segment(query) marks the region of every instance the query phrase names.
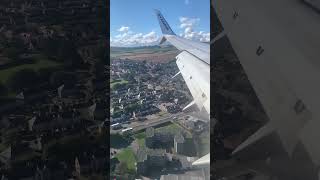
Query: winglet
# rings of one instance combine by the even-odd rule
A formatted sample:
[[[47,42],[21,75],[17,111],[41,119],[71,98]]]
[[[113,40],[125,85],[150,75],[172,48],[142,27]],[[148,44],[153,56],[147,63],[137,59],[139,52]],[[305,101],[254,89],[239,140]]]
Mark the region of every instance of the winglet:
[[[166,40],[165,36],[164,35],[161,39],[159,44],[162,45]]]
[[[154,10],[158,19],[162,32],[165,35],[175,35],[175,33],[174,33],[169,25],[159,10],[156,9]]]

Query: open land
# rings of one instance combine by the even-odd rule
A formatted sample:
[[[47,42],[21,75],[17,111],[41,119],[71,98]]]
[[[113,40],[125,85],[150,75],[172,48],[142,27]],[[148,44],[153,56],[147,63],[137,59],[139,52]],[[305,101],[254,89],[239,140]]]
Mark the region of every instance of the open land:
[[[175,48],[171,46],[168,46],[160,48],[157,46],[153,46],[155,47],[147,47],[131,48],[127,48],[111,47],[111,58],[129,59],[131,60],[144,61],[146,60],[152,62],[165,63],[170,61],[174,59],[178,55],[179,51]]]

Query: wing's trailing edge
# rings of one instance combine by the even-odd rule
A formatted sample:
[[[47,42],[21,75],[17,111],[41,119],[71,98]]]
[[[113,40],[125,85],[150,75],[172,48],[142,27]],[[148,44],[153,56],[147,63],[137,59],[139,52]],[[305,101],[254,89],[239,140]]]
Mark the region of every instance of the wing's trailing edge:
[[[209,44],[197,42],[179,37],[174,33],[169,25],[159,10],[155,10],[156,15],[158,19],[161,29],[163,33],[163,37],[160,43],[162,43],[166,40],[170,42],[174,46],[178,49],[182,51],[176,58],[177,60],[176,62],[181,74],[183,77],[194,99],[194,101],[190,104],[196,104],[200,110],[204,109],[210,115],[210,48]]]
[[[232,155],[233,155],[241,151],[251,145],[258,141],[264,137],[270,134],[275,131],[275,128],[273,124],[271,123],[267,123],[266,125],[261,128],[255,133],[252,135],[237,147],[232,153]]]
[[[192,165],[197,166],[208,166],[206,165],[210,164],[210,153],[206,155],[193,162]]]
[[[319,96],[320,86],[317,82],[320,75],[319,55],[320,35],[319,11],[315,11],[301,1],[293,1],[287,0],[281,1],[273,0],[251,1],[236,1],[214,0],[212,5],[230,42],[266,114],[269,118],[269,122],[246,140],[233,152],[238,161],[240,158],[242,162],[263,160],[260,164],[263,170],[269,170],[273,178],[280,179],[298,180],[303,179],[319,179],[320,147],[317,137],[319,137],[320,117],[319,109],[320,105],[320,100]],[[257,166],[250,165],[250,169],[257,171]],[[270,138],[264,138],[271,134]]]

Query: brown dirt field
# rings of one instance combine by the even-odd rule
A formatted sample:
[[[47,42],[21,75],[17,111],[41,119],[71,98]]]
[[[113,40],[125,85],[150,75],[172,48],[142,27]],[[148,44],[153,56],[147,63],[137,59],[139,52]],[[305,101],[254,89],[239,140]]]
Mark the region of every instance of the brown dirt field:
[[[143,61],[145,60],[149,62],[162,63],[166,63],[170,61],[175,59],[175,57],[179,54],[179,50],[175,49],[171,49],[167,51],[163,52],[163,49],[159,49],[159,51],[158,51],[154,49],[145,48],[147,49],[139,50],[133,50],[132,52],[128,52],[127,50],[122,53],[117,51],[113,58],[118,59],[127,59],[139,61]]]
[[[144,53],[134,53],[130,55],[126,55],[118,57],[121,59],[127,59],[140,61],[144,61],[144,60],[152,62],[161,63],[166,63],[170,61],[175,59],[175,58],[178,54],[178,52],[169,52],[165,53],[156,53],[152,54]]]

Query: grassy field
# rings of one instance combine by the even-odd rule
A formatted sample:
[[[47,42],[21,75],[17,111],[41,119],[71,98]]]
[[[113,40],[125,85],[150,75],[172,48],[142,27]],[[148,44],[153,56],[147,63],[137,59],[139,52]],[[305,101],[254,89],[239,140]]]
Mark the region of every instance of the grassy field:
[[[124,149],[116,155],[117,159],[121,162],[122,162],[126,163],[129,170],[131,171],[135,171],[135,166],[136,160],[133,150],[130,148],[126,148]]]
[[[36,55],[38,56],[33,57],[37,59],[37,62],[33,64],[24,64],[7,69],[3,70],[0,70],[0,82],[2,83],[6,83],[6,82],[9,78],[10,77],[15,73],[23,69],[32,69],[37,71],[40,69],[50,67],[54,67],[59,65],[59,63],[52,61],[49,60],[39,55]]]
[[[174,123],[167,123],[165,126],[155,127],[155,132],[162,132],[176,134],[182,130],[182,127]],[[140,147],[143,148],[145,147],[145,141],[146,135],[145,131],[138,133],[134,135],[134,137],[137,141]],[[192,138],[192,135],[188,133],[186,138]]]
[[[166,132],[170,133],[175,134],[179,133],[183,128],[175,123],[169,123],[168,125],[159,127],[155,129],[155,132]],[[187,137],[185,138],[190,138],[193,136],[189,133],[187,133]]]
[[[146,135],[144,131],[139,133],[138,133],[133,136],[137,139],[142,139],[146,138]]]
[[[140,148],[144,148],[145,146],[145,140],[146,136],[145,132],[141,132],[139,133],[134,135],[134,136],[138,143]]]
[[[126,84],[129,82],[125,80],[114,80],[116,81],[111,81],[110,84],[111,89],[117,84]]]
[[[157,114],[157,115],[161,117],[164,115],[169,114],[167,112],[161,111]]]
[[[137,141],[139,145],[140,148],[144,148],[145,146],[145,138],[141,139],[137,139]]]
[[[200,139],[202,139],[198,142],[197,146],[198,144],[199,149],[199,153],[200,155],[204,155],[208,153],[210,150],[210,133],[203,133],[202,135],[201,133]]]

